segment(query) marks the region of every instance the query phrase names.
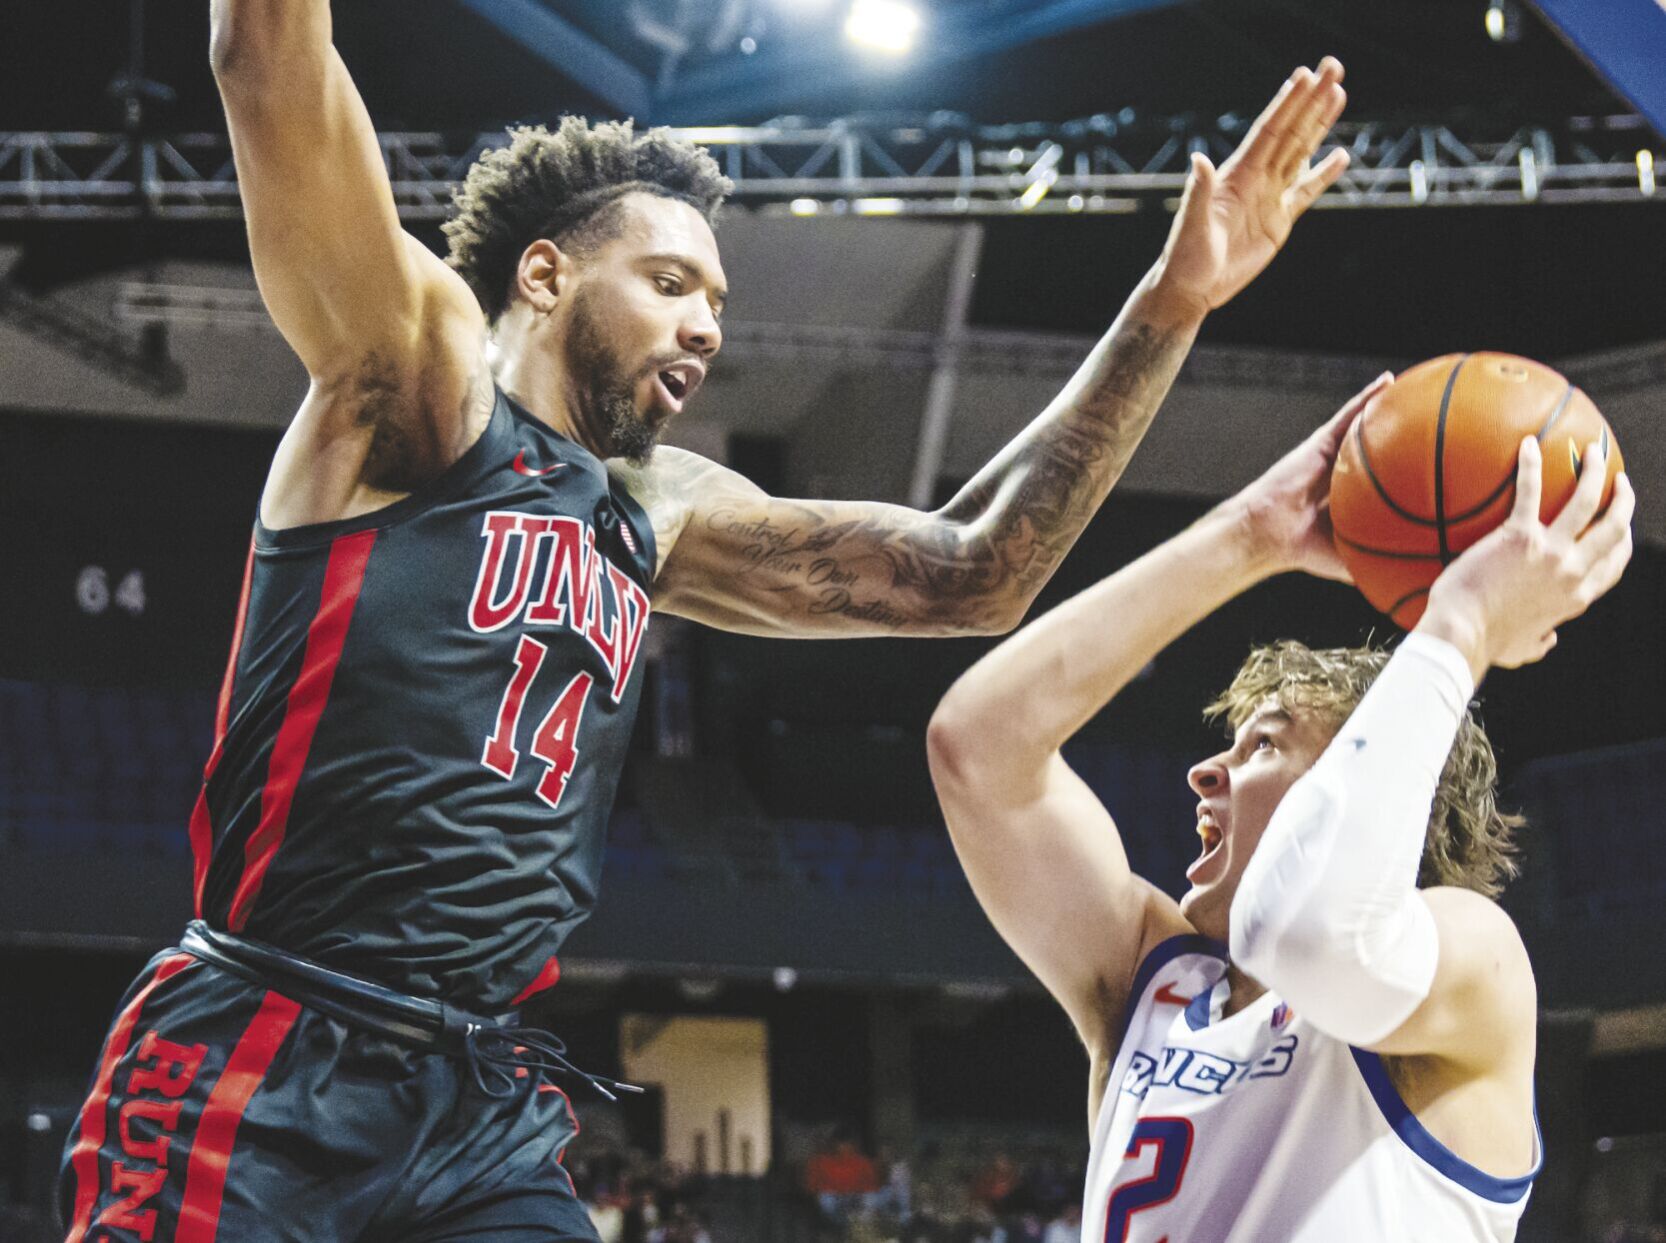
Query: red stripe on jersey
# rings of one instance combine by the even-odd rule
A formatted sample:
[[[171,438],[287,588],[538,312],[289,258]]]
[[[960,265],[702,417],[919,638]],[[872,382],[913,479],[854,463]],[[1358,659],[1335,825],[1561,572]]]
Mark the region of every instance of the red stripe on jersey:
[[[107,1110],[116,1068],[129,1048],[141,1007],[158,985],[197,960],[182,952],[164,959],[151,979],[120,1014],[109,1035],[93,1086],[80,1114],[80,1137],[73,1148],[70,1159],[76,1182],[74,1208],[66,1243],[81,1243],[89,1227],[100,1189],[99,1170],[99,1152],[106,1140],[108,1124]]]
[[[301,1011],[300,1004],[269,990],[260,1008],[233,1050],[204,1107],[188,1159],[186,1180],[174,1243],[212,1243],[216,1236],[229,1164],[242,1115]]]
[[[552,1083],[545,1082],[538,1085],[537,1091],[541,1093],[549,1092],[559,1095],[566,1109],[573,1132],[566,1145],[557,1151],[554,1159],[569,1183],[570,1191],[576,1195],[576,1189],[571,1174],[564,1167],[564,1156],[570,1143],[580,1135],[581,1129],[569,1097],[560,1087]]]
[[[276,736],[262,799],[260,820],[244,845],[245,867],[232,900],[227,926],[233,933],[243,930],[271,863],[284,838],[295,792],[332,684],[377,533],[374,529],[340,537],[333,542],[324,580],[320,606],[309,629],[301,670],[289,693],[283,719]]]
[[[518,1005],[532,995],[555,986],[560,978],[561,970],[558,958],[552,955],[536,975],[511,1001],[511,1005]]]
[[[207,803],[207,786],[219,764],[229,723],[230,707],[237,663],[242,643],[250,595],[255,549],[251,538],[236,615],[231,650],[221,687],[216,714],[214,743],[204,771],[203,784],[189,821],[189,837],[193,858],[193,890],[195,915],[201,919],[204,890],[212,852],[212,824]]]

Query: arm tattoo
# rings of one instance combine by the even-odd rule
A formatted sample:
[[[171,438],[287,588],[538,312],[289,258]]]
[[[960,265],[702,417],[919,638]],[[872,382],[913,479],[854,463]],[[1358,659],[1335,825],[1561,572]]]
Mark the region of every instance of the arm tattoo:
[[[942,521],[916,530],[895,531],[881,542],[894,585],[919,601],[923,620],[987,629],[1021,614],[1051,576],[1125,468],[1179,370],[1194,334],[1138,322],[1114,330],[1097,348],[1062,395],[955,496],[938,516]]]
[[[745,480],[691,454],[661,449],[648,468],[609,463],[648,512],[660,545],[661,567],[694,513],[700,551],[681,555],[659,584],[675,602],[671,607],[715,624],[764,632],[847,634],[949,634],[997,631],[1013,625],[1057,567],[1125,467],[1178,371],[1193,336],[1191,328],[1165,328],[1127,315],[1103,340],[1060,396],[939,512],[929,515],[894,505],[772,500]]]

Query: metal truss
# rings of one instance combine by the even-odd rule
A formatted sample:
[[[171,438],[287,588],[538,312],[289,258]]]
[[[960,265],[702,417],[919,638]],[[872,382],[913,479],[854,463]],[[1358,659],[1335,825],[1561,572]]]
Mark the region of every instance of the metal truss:
[[[1131,212],[1150,201],[1170,206],[1182,187],[1193,150],[1223,161],[1241,140],[1245,122],[1229,116],[1206,124],[1185,118],[1150,122],[1125,114],[1062,124],[974,127],[949,117],[906,126],[849,120],[821,124],[691,128],[675,131],[708,147],[735,182],[735,201],[763,212],[795,214],[982,216]],[[1366,122],[1339,126],[1330,137],[1354,157],[1349,172],[1317,205],[1328,209],[1657,200],[1656,164],[1666,162],[1666,148],[1636,116],[1470,132],[1448,124]],[[242,215],[229,141],[222,133],[135,139],[123,134],[0,132],[0,219],[232,219]],[[481,152],[504,141],[498,132],[461,139],[433,133],[381,134],[383,155],[402,218],[411,221],[444,219],[453,187]]]
[[[741,359],[774,360],[797,366],[811,359],[828,366],[930,373],[947,364],[966,374],[1034,375],[1063,380],[1078,368],[1098,338],[1073,334],[965,328],[950,343],[941,332],[828,325],[797,325],[756,321],[725,321],[725,353]],[[1377,373],[1399,360],[1300,353],[1291,351],[1199,346],[1193,349],[1180,376],[1183,382],[1225,386],[1276,387],[1285,391],[1311,390],[1332,393],[1358,387],[1364,377]],[[141,329],[149,325],[175,325],[223,331],[276,331],[256,290],[126,282],[118,288],[112,309],[115,322]]]
[[[1062,380],[1076,371],[1098,338],[1086,335],[967,327],[951,342],[940,332],[836,325],[797,325],[756,321],[725,321],[725,352],[741,359],[777,360],[798,366],[811,359],[828,366],[930,373],[948,362],[966,374],[1036,375]],[[1357,388],[1368,376],[1406,365],[1408,359],[1238,347],[1196,346],[1188,356],[1179,380],[1200,385],[1340,393]],[[222,331],[276,331],[256,290],[127,282],[118,287],[112,310],[115,322],[140,330],[149,325],[174,325]],[[1666,340],[1566,360],[1560,364],[1571,378],[1599,396],[1657,388],[1666,383]]]

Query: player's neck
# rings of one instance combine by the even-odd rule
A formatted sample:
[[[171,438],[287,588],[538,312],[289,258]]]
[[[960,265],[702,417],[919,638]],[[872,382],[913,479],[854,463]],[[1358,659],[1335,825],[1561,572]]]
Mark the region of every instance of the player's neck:
[[[1246,974],[1233,964],[1229,964],[1227,975],[1229,994],[1224,1005],[1222,1013],[1223,1018],[1229,1017],[1250,1005],[1267,991],[1263,985]]]
[[[517,313],[521,308],[512,308],[501,319],[488,340],[486,354],[495,382],[526,411],[561,435],[595,452],[591,437],[587,436],[577,412],[578,402],[565,367],[537,347],[528,315]]]

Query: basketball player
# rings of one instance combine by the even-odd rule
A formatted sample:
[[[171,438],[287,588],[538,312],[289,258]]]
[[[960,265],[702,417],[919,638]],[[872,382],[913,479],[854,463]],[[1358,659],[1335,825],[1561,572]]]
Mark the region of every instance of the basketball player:
[[[1600,445],[1565,510],[1549,525],[1539,522],[1540,462],[1536,441],[1523,442],[1511,518],[1452,562],[1433,586],[1426,614],[1393,655],[1369,648],[1315,651],[1290,641],[1255,650],[1211,711],[1234,727],[1231,747],[1190,770],[1201,848],[1180,903],[1131,872],[1110,815],[1060,757],[1059,747],[1186,629],[1262,578],[1291,569],[1344,578],[1331,542],[1326,504],[1331,468],[1347,427],[1381,379],[1258,481],[1152,552],[1039,620],[984,658],[948,692],[929,729],[932,770],[957,850],[979,899],[1000,933],[1066,1009],[1090,1052],[1090,1152],[1083,1243],[1370,1243],[1512,1239],[1540,1158],[1532,1092],[1536,998],[1533,976],[1517,929],[1490,899],[1513,872],[1511,831],[1520,821],[1497,810],[1493,752],[1467,705],[1486,670],[1538,661],[1555,642],[1555,629],[1613,586],[1629,558],[1632,492],[1621,474],[1608,512],[1593,523],[1605,474]]]
[[[256,273],[268,310],[313,377],[310,392],[279,447],[261,502],[204,787],[190,823],[197,922],[136,981],[115,1022],[66,1153],[62,1197],[71,1239],[590,1239],[595,1235],[558,1162],[575,1130],[562,1086],[614,1087],[573,1071],[553,1037],[514,1028],[514,1009],[559,978],[558,946],[596,901],[605,827],[641,683],[636,668],[651,607],[731,629],[792,636],[945,635],[994,632],[1014,625],[1117,478],[1172,380],[1204,314],[1254,278],[1347,158],[1308,162],[1343,105],[1340,64],[1299,70],[1220,171],[1198,156],[1168,246],[1103,342],[1061,396],[946,508],[930,515],[883,504],[776,500],[725,468],[654,444],[699,388],[721,343],[725,279],[709,220],[728,186],[707,154],[663,135],[567,119],[555,133],[525,129],[473,167],[457,198],[449,267],[401,230],[374,130],[332,42],[327,0],[213,0],[213,61],[229,120]]]

